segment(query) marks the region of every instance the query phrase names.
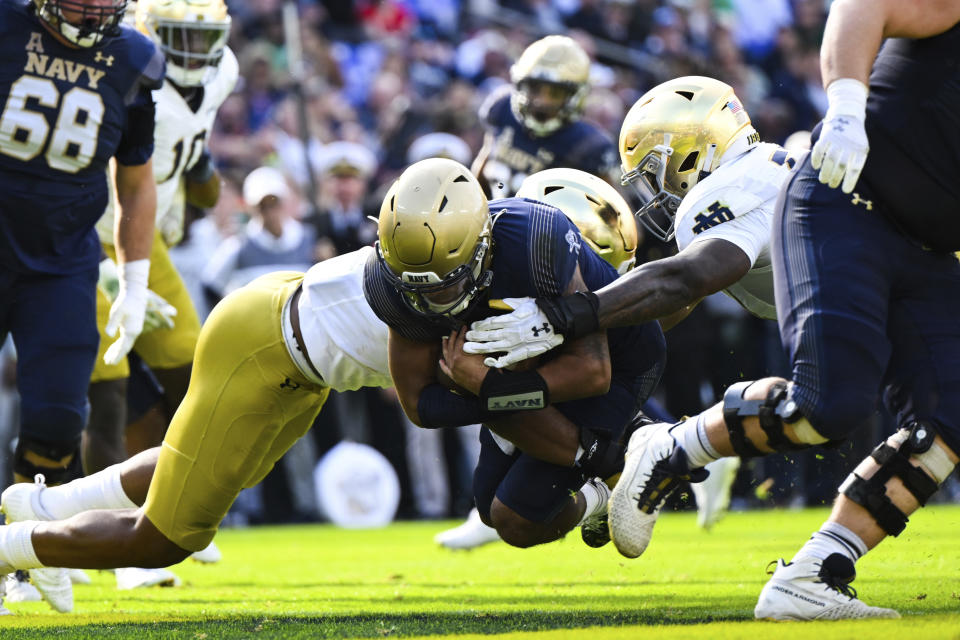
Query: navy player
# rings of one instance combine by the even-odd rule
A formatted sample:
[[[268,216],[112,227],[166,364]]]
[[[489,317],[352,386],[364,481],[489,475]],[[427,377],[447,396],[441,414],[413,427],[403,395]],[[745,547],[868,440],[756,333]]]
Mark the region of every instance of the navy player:
[[[156,197],[151,164],[154,106],[149,91],[163,78],[164,60],[149,40],[119,25],[127,3],[113,0],[37,0],[33,3],[6,1],[0,4],[0,45],[4,52],[0,69],[0,181],[0,335],[11,334],[18,352],[18,382],[21,398],[21,427],[14,462],[15,480],[26,481],[41,473],[52,483],[62,482],[79,470],[78,445],[87,414],[86,388],[97,352],[95,297],[100,247],[93,226],[107,204],[108,159],[117,157],[116,177],[121,210],[116,230],[121,286],[110,315],[108,334],[121,333],[109,353],[126,354],[142,327]],[[73,600],[46,593],[54,608],[69,609]],[[42,576],[34,578],[43,591]]]
[[[147,39],[119,25],[127,3],[113,0],[37,0],[33,3],[6,1],[0,4],[0,46],[5,52],[0,70],[0,181],[0,335],[11,333],[18,352],[18,383],[21,396],[21,427],[14,463],[16,481],[31,480],[38,472],[55,484],[79,470],[78,447],[87,412],[86,387],[98,348],[95,318],[95,295],[100,249],[93,226],[107,204],[108,159],[117,157],[116,177],[122,216],[118,216],[117,241],[120,264],[120,293],[110,312],[109,334],[121,333],[109,352],[125,354],[142,328],[156,195],[151,170],[154,107],[149,91],[163,78],[164,60]],[[69,605],[50,601],[58,609]]]
[[[587,94],[590,65],[589,57],[575,41],[567,36],[551,35],[530,44],[510,69],[511,83],[495,90],[480,108],[480,118],[487,128],[484,143],[472,167],[489,197],[505,197],[515,194],[525,176],[550,168],[561,167],[578,169],[599,176],[615,184],[619,176],[616,148],[612,140],[596,126],[580,119]]]
[[[372,308],[390,328],[389,351],[392,375],[402,407],[413,423],[429,428],[485,423],[473,489],[481,517],[509,544],[525,547],[558,539],[577,524],[603,511],[606,493],[603,483],[584,484],[593,477],[606,478],[620,469],[620,437],[658,381],[664,362],[664,339],[657,323],[599,333],[569,342],[543,362],[529,361],[518,371],[489,369],[481,357],[462,353],[465,323],[509,306],[511,298],[536,294],[559,295],[607,283],[618,277],[615,270],[584,244],[576,227],[559,209],[523,198],[487,201],[477,180],[462,165],[447,159],[428,159],[410,166],[386,194],[379,221],[379,259],[368,262],[364,291]],[[443,384],[447,377],[459,390],[458,394]]]

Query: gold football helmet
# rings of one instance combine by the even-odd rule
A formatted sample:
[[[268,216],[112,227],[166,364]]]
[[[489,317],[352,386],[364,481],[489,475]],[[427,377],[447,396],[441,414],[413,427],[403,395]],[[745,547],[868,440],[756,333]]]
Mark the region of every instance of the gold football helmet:
[[[37,16],[51,26],[53,30],[71,43],[83,48],[91,48],[99,46],[105,38],[116,36],[120,33],[120,26],[128,4],[127,0],[113,0],[106,5],[95,4],[87,0],[33,0]]]
[[[486,198],[478,181],[466,167],[455,161],[443,158],[430,158],[409,166],[387,192],[381,207],[378,223],[378,253],[394,285],[412,310],[422,315],[454,317],[466,311],[478,294],[489,285],[493,273],[487,270],[491,255],[491,219]]]
[[[179,86],[187,87],[204,85],[211,80],[222,57],[230,29],[231,20],[224,0],[138,0],[135,21],[137,29],[150,37],[163,52],[167,60],[166,74],[169,79]]]
[[[583,238],[590,247],[621,274],[626,273],[634,266],[638,239],[638,232],[631,208],[615,188],[599,177],[579,170],[564,168],[554,168],[535,173],[525,178],[516,195],[548,204],[561,210],[579,229]]]
[[[511,96],[511,107],[517,118],[529,132],[536,136],[547,136],[568,122],[579,118],[587,95],[590,60],[585,51],[569,36],[550,35],[529,45],[509,70],[514,89]]]
[[[724,158],[740,154],[759,142],[759,137],[741,103],[729,85],[711,78],[699,76],[687,76],[668,81],[650,90],[635,103],[626,116],[620,133],[619,144],[624,185],[632,185],[644,204],[635,214],[654,236],[665,241],[672,239],[675,232],[675,216],[681,200],[698,181],[717,168]]]

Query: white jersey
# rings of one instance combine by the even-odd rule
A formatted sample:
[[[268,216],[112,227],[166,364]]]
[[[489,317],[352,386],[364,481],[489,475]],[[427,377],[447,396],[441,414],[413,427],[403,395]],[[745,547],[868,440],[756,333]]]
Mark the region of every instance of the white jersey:
[[[239,76],[238,63],[232,51],[227,47],[211,81],[203,86],[203,99],[195,112],[170,81],[166,80],[161,88],[153,91],[156,110],[154,136],[153,171],[157,189],[156,225],[168,245],[175,245],[182,238],[185,203],[185,185],[183,176],[199,159],[219,108],[234,89]],[[114,193],[112,191],[107,209],[96,225],[102,243],[112,244],[115,212]]]
[[[388,328],[372,311],[365,298],[362,286],[364,267],[374,248],[366,247],[316,264],[307,271],[303,283],[303,292],[298,301],[300,327],[307,353],[326,385],[337,391],[355,390],[364,387],[393,387],[388,366]]]
[[[731,242],[741,249],[750,260],[751,268],[741,280],[723,291],[756,316],[767,319],[776,319],[772,267],[769,254],[774,209],[781,186],[788,180],[797,161],[777,144],[761,143],[749,151],[720,167],[693,187],[681,203],[676,216],[676,242],[681,251],[695,242],[718,238]]]

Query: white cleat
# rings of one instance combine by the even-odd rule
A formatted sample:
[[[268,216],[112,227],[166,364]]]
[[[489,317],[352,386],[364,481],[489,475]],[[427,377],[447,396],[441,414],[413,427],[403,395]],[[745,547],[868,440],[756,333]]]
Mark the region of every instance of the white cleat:
[[[85,571],[78,569],[67,569],[67,573],[72,585],[88,585],[92,583],[92,580]]]
[[[736,457],[719,458],[704,467],[709,473],[708,477],[701,482],[691,484],[691,490],[695,498],[698,513],[697,522],[699,527],[708,530],[726,515],[731,500],[731,490],[741,463],[740,458]]]
[[[6,594],[5,598],[7,602],[38,602],[43,600],[43,596],[29,581],[28,576],[26,571],[16,571],[5,576],[3,580]]]
[[[7,523],[20,522],[32,520],[51,520],[39,505],[39,494],[45,487],[43,474],[37,474],[34,483],[16,483],[8,487],[0,496],[0,509],[4,513]],[[66,569],[45,567],[28,570],[34,586],[55,611],[65,613],[73,610],[73,596],[72,585]]]
[[[37,474],[34,483],[21,482],[10,485],[0,496],[0,509],[6,517],[6,523],[29,521],[48,521],[52,519],[39,505],[39,493],[46,488],[42,474]]]
[[[68,613],[72,611],[74,605],[72,584],[66,569],[60,568],[35,568],[28,570],[31,580],[43,597],[53,609],[61,613]]]
[[[222,553],[214,542],[211,542],[208,546],[201,550],[191,554],[190,558],[198,562],[205,564],[211,564],[220,562],[222,559]]]
[[[435,534],[434,541],[438,544],[452,550],[467,550],[479,547],[486,544],[500,540],[499,535],[495,529],[483,523],[480,518],[478,511],[473,508],[464,523],[454,528]]]
[[[673,425],[662,422],[640,428],[631,435],[625,458],[625,467],[612,493],[609,504],[609,525],[611,537],[620,554],[629,558],[639,557],[647,548],[663,501],[685,480],[700,481],[707,475],[702,469],[691,471],[687,468],[686,457],[669,432]]]
[[[181,586],[181,580],[172,572],[163,568],[142,568],[130,567],[128,568],[119,568],[115,570],[117,586],[118,590],[129,590],[154,586],[169,587]]]
[[[846,557],[840,554],[833,554],[825,560],[807,557],[788,563],[778,559],[776,570],[761,592],[754,613],[757,619],[802,621],[871,618],[900,618],[898,612],[892,609],[869,606],[857,598],[856,592],[849,584],[855,576],[854,564]]]

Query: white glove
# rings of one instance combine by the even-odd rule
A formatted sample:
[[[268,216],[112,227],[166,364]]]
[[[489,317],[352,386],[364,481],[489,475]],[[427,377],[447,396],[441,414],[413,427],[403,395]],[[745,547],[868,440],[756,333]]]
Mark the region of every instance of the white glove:
[[[104,356],[104,362],[109,365],[116,365],[129,353],[143,328],[147,301],[147,286],[149,271],[149,259],[142,259],[120,265],[119,274],[119,293],[111,308],[105,332],[108,336],[113,337],[119,331],[119,338],[110,345]]]
[[[178,312],[176,308],[154,291],[148,289],[147,294],[144,323],[142,334],[160,328],[172,329],[175,325],[174,319]],[[106,258],[100,262],[100,271],[98,285],[111,303],[115,302],[119,294],[119,276],[116,264],[112,259]]]
[[[466,335],[467,342],[463,346],[465,353],[478,354],[508,352],[503,356],[486,358],[483,363],[489,367],[504,368],[532,357],[540,355],[563,343],[564,337],[556,333],[547,317],[532,298],[507,298],[502,301],[514,310],[504,315],[495,316],[474,322]]]
[[[857,80],[850,78],[841,78],[832,82],[827,90],[829,104],[820,135],[811,152],[811,163],[814,169],[820,169],[819,181],[834,189],[842,183],[843,193],[852,193],[867,158],[869,146],[864,124],[867,93],[867,87]]]

